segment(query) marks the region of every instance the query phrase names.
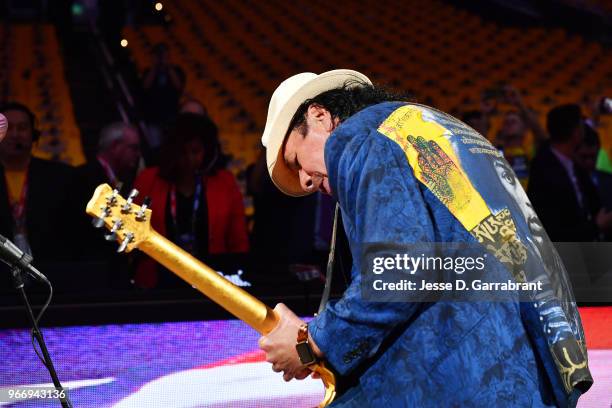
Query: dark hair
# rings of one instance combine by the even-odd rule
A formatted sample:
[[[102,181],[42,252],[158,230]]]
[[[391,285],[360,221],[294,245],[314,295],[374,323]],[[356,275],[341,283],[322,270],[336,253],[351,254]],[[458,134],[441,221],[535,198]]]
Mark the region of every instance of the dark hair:
[[[566,104],[564,105],[556,106],[547,113],[547,128],[551,143],[561,143],[569,140],[577,127],[582,126],[582,116],[580,106],[576,104]]]
[[[36,127],[37,122],[35,114],[25,105],[18,102],[8,102],[0,107],[0,112],[6,112],[11,110],[23,112],[28,118],[30,122],[32,131],[32,137],[33,141],[37,141],[40,135],[40,131]]]
[[[172,182],[176,181],[179,175],[179,163],[183,158],[185,146],[194,140],[199,140],[203,143],[205,152],[201,170],[203,174],[213,174],[218,170],[224,167],[227,162],[227,157],[222,154],[220,144],[218,138],[218,129],[214,122],[207,116],[190,113],[180,113],[167,130],[164,141],[161,147],[160,166],[160,176],[166,180]]]
[[[329,111],[333,119],[337,118],[342,122],[359,111],[367,107],[380,103],[388,101],[405,101],[412,100],[412,96],[406,93],[397,93],[380,86],[369,84],[355,80],[348,80],[341,87],[324,92],[312,98],[307,100],[300,105],[293,117],[288,128],[288,133],[292,130],[298,128],[302,134],[306,135],[306,113],[309,106],[313,105],[317,105],[322,107]]]

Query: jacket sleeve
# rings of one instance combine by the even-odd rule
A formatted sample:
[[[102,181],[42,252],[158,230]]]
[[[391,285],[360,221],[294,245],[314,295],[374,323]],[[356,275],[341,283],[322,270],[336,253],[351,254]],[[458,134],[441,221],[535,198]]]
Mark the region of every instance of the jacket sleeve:
[[[233,175],[228,172],[227,177],[228,190],[230,209],[229,223],[226,238],[227,248],[229,252],[242,253],[249,251],[249,241],[247,231],[245,216],[245,211],[243,202],[243,198],[236,181]]]
[[[380,244],[384,243],[405,244],[434,241],[433,225],[419,183],[408,164],[403,151],[397,144],[373,130],[358,149],[350,144],[343,151],[337,164],[337,176],[333,182],[343,213],[343,218],[353,257],[352,282],[339,301],[327,306],[309,325],[309,331],[315,342],[325,355],[326,360],[342,375],[348,374],[366,359],[374,355],[385,340],[410,319],[420,308],[418,302],[376,302],[364,300],[361,290],[362,277],[361,272],[364,261],[363,250],[365,244]],[[367,266],[362,273],[368,273]]]

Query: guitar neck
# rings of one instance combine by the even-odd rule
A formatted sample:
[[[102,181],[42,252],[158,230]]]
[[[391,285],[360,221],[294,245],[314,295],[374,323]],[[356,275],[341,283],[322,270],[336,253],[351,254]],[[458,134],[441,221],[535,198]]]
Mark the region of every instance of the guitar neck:
[[[242,289],[230,282],[215,271],[152,229],[149,237],[139,245],[139,249],[143,251],[165,267],[170,270],[239,319],[245,322],[262,334],[267,334],[274,329],[278,321],[278,317],[272,309]]]

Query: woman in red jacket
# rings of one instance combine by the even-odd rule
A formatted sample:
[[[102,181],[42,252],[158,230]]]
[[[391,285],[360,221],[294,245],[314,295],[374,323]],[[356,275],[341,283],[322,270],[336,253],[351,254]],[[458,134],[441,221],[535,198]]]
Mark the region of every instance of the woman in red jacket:
[[[169,131],[161,151],[160,166],[146,169],[139,174],[135,182],[135,188],[140,192],[139,197],[151,197],[151,208],[153,212],[151,222],[153,228],[196,257],[203,260],[210,254],[239,253],[247,252],[249,248],[243,203],[243,199],[233,175],[228,171],[223,169],[223,157],[217,135],[217,128],[210,118],[200,115],[187,113],[180,114]],[[145,288],[176,286],[176,278],[168,271],[157,265],[153,259],[143,256],[136,264],[135,285]]]

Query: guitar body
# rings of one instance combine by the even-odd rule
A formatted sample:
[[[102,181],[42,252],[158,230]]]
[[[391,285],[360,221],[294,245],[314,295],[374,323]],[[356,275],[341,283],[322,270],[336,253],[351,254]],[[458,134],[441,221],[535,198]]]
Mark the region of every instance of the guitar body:
[[[150,225],[151,211],[146,205],[140,206],[131,203],[137,192],[132,192],[127,200],[122,197],[106,183],[97,187],[92,198],[87,205],[86,212],[95,218],[94,225],[98,227],[106,226],[121,244],[119,251],[129,252],[134,249],[138,248],[197,289],[216,303],[263,335],[270,333],[277,325],[279,318],[272,309],[239,287],[230,282],[215,271],[152,229]],[[324,407],[330,404],[336,396],[336,380],[332,371],[322,362],[308,367],[320,375],[325,387],[325,397],[318,407]]]

